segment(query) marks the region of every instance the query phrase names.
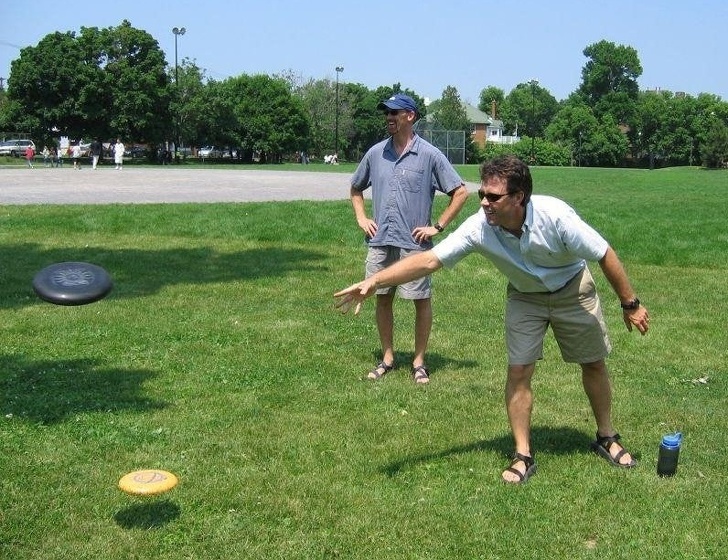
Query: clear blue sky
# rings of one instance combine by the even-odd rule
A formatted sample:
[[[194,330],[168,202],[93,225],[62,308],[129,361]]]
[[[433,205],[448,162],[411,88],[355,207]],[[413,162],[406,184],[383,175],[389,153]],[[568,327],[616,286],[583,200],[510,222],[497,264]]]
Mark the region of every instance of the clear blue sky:
[[[643,68],[639,88],[716,94],[728,101],[728,0],[439,0],[402,1],[362,0],[265,0],[261,2],[222,0],[139,0],[73,2],[38,0],[27,2],[5,0],[0,5],[0,77],[8,78],[11,61],[19,56],[21,47],[36,45],[42,37],[53,32],[80,31],[81,26],[105,28],[119,25],[123,19],[152,35],[160,44],[170,65],[174,65],[174,27],[186,27],[186,34],[178,38],[178,59],[192,58],[209,76],[218,80],[241,74],[277,74],[289,71],[304,78],[335,79],[337,64],[345,68],[339,80],[360,83],[370,88],[397,83],[433,100],[439,97],[446,86],[455,86],[464,100],[477,104],[480,90],[493,84],[508,93],[515,85],[535,78],[559,100],[566,98],[580,84],[584,47],[602,40],[636,48]]]

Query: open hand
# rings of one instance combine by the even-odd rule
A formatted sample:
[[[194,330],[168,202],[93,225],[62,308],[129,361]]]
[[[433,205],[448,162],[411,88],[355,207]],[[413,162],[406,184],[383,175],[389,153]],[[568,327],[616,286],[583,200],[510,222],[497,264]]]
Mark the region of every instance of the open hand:
[[[375,290],[375,286],[373,282],[366,280],[355,284],[345,289],[335,293],[334,296],[337,300],[335,306],[340,312],[345,314],[354,306],[354,314],[358,315],[361,309],[364,300],[374,294]]]

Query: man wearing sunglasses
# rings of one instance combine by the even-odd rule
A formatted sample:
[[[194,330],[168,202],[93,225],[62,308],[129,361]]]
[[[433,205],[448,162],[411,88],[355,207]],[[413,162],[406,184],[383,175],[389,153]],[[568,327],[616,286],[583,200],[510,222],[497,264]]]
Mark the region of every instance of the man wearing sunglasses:
[[[371,276],[394,262],[406,257],[432,248],[432,238],[443,231],[456,216],[467,199],[468,193],[463,181],[441,151],[414,133],[413,127],[418,117],[418,106],[410,96],[398,93],[377,105],[385,116],[389,138],[375,145],[367,151],[352,177],[350,195],[356,220],[365,235],[368,247],[366,262],[366,276]],[[412,363],[411,375],[416,383],[426,383],[430,380],[425,358],[432,324],[431,279],[427,276],[377,290],[376,319],[383,359],[368,374],[368,378],[377,380],[394,368],[393,327],[394,323],[393,304],[395,289],[403,299],[413,300],[415,308],[415,348]],[[432,206],[436,190],[450,196],[450,203],[432,225]],[[363,192],[371,186],[373,217],[367,217]]]
[[[506,407],[515,446],[514,459],[502,475],[504,482],[517,483],[526,481],[536,470],[530,443],[530,427],[533,398],[531,383],[536,361],[543,358],[543,342],[546,331],[550,325],[565,361],[579,364],[582,372],[582,383],[596,420],[597,434],[591,448],[615,467],[631,468],[637,463],[621,444],[611,419],[611,384],[604,359],[611,349],[599,299],[587,263],[596,261],[619,299],[625,323],[630,332],[634,326],[643,336],[649,329],[649,313],[637,298],[619,258],[603,237],[587,224],[565,202],[552,197],[532,194],[532,180],[528,166],[514,156],[505,155],[481,165],[480,211],[466,220],[459,228],[431,250],[400,262],[336,294],[338,307],[344,312],[354,306],[357,314],[363,301],[378,289],[430,274],[442,267],[452,267],[469,253],[480,253],[491,261],[508,279],[505,325],[508,366],[506,386]]]

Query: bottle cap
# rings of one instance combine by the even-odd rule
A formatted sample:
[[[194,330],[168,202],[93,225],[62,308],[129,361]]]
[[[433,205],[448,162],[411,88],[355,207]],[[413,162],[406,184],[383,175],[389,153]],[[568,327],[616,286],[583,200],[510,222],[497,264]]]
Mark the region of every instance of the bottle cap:
[[[669,448],[676,448],[680,447],[682,438],[682,434],[679,432],[675,432],[677,433],[664,435],[662,439],[662,445]]]

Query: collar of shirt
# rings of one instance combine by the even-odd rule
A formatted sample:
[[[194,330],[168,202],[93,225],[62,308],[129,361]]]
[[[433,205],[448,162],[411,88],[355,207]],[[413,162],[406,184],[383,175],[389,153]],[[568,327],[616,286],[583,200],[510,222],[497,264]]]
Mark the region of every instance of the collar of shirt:
[[[401,155],[398,155],[394,146],[394,141],[393,136],[389,138],[384,151],[389,152],[394,156],[396,161],[402,158],[411,152],[416,154],[418,151],[419,141],[420,137],[416,134],[413,134],[413,136],[410,140],[406,148]]]

